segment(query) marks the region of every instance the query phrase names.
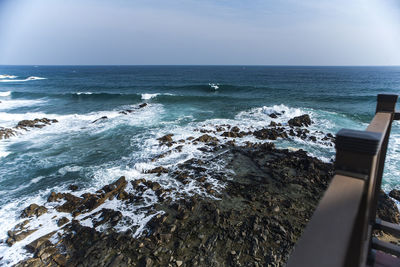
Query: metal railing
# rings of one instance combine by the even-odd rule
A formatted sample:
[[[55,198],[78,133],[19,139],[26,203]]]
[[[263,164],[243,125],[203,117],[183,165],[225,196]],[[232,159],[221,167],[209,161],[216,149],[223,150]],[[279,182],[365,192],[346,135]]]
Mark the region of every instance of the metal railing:
[[[336,146],[335,175],[291,255],[287,264],[290,267],[296,266],[313,267],[365,266],[373,264],[373,255],[370,251],[379,250],[395,255],[400,256],[400,249],[394,245],[380,241],[372,237],[372,229],[378,229],[393,233],[397,231],[400,233],[400,226],[376,219],[377,205],[381,184],[392,121],[399,118],[400,114],[395,112],[398,95],[378,95],[376,113],[372,121],[365,131],[342,129],[337,133]]]

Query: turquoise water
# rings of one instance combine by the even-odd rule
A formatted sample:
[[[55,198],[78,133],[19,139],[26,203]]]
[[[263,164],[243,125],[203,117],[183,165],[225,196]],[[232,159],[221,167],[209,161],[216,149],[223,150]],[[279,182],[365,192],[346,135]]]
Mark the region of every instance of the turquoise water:
[[[18,214],[25,205],[35,202],[42,204],[51,190],[62,191],[71,183],[78,184],[81,192],[93,191],[123,175],[132,180],[143,176],[142,171],[154,166],[150,159],[164,150],[158,146],[157,138],[170,132],[181,138],[198,135],[193,130],[200,127],[228,123],[244,129],[261,128],[268,125],[271,119],[268,115],[274,111],[286,111],[282,123],[291,116],[308,113],[315,122],[311,129],[335,133],[341,128],[365,129],[373,116],[376,103],[376,95],[380,93],[400,93],[400,67],[286,67],[242,66],[0,66],[0,75],[12,75],[0,77],[0,126],[13,128],[19,120],[45,117],[60,120],[56,124],[30,131],[0,142],[0,239],[6,238],[6,233],[18,220]],[[396,121],[393,127],[384,179],[384,189],[400,188],[400,126]],[[279,147],[302,148],[326,161],[331,160],[334,154],[333,148],[296,139],[276,142]],[[167,156],[161,163],[167,166],[201,154],[195,147],[187,147],[183,154]],[[16,261],[21,250],[13,248],[14,252],[0,245],[0,251],[8,254],[7,258]],[[136,108],[142,102],[148,102],[147,106],[128,115],[119,114],[120,110]],[[102,116],[108,116],[107,120],[91,123]],[[169,184],[166,176],[164,183]]]

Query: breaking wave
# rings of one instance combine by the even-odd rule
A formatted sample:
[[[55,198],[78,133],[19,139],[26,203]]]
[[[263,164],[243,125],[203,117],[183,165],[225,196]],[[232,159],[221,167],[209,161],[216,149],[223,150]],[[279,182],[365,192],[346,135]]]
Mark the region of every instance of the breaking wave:
[[[48,78],[39,77],[35,76],[31,76],[25,79],[18,79],[12,78],[12,79],[8,77],[7,78],[9,79],[3,79],[5,78],[1,79],[0,77],[0,82],[23,82],[37,80],[43,80]]]

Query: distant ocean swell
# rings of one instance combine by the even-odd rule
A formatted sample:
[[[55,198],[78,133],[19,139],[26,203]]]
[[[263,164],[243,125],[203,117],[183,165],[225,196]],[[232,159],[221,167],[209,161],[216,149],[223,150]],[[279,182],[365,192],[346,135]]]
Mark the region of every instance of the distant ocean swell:
[[[0,82],[10,82],[8,83],[22,82],[38,80],[43,80],[48,78],[39,77],[35,76],[30,76],[24,79],[15,79],[19,76],[7,75],[0,75]]]

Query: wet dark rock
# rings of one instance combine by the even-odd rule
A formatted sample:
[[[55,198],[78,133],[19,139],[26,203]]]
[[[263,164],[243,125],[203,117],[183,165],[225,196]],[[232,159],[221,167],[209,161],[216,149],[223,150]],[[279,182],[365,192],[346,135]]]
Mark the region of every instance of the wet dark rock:
[[[218,139],[215,137],[213,137],[207,134],[205,134],[201,136],[198,138],[194,140],[196,141],[206,143],[211,142],[213,141],[218,142]]]
[[[272,118],[279,118],[277,117],[283,114],[278,112],[274,112],[268,115],[268,116]]]
[[[173,141],[172,136],[175,136],[172,134],[167,134],[162,137],[157,139],[159,141],[160,145],[166,145],[170,147],[171,146],[172,146]]]
[[[55,232],[51,232],[51,233],[45,235],[33,241],[27,245],[26,246],[25,248],[30,252],[34,253],[38,251],[42,246],[44,244],[55,234]]]
[[[386,194],[381,190],[378,199],[378,201],[377,216],[383,220],[393,223],[398,224],[400,223],[400,214],[398,209],[394,201]]]
[[[102,116],[102,117],[93,121],[92,123],[97,123],[95,122],[102,121],[108,119],[108,117],[106,116]]]
[[[47,125],[58,122],[57,120],[53,119],[44,118],[40,119],[37,118],[33,120],[23,120],[19,122],[15,128],[27,130],[27,128],[42,128]]]
[[[394,189],[390,191],[389,196],[397,200],[398,201],[400,201],[400,190]]]
[[[266,140],[275,140],[279,138],[288,138],[288,136],[284,128],[263,128],[265,129],[258,130],[253,132],[253,134],[257,139]]]
[[[122,213],[120,211],[116,211],[111,209],[104,209],[104,208],[98,212],[94,213],[93,216],[99,215],[99,218],[94,220],[93,224],[95,228],[96,227],[103,224],[108,223],[112,226],[114,226],[120,221],[122,217]]]
[[[240,132],[240,128],[236,126],[235,126],[231,128],[231,132],[236,132],[236,133]]]
[[[69,222],[71,220],[67,219],[69,218],[64,217],[60,218],[57,222],[57,224],[59,227]]]
[[[157,167],[153,169],[146,171],[146,173],[155,173],[159,175],[161,175],[163,173],[168,173],[168,169],[165,168],[161,166],[160,166],[158,167]]]
[[[22,211],[21,216],[23,218],[34,216],[38,217],[40,216],[48,211],[46,207],[37,205],[38,204],[32,204],[30,205]]]
[[[139,105],[139,108],[143,108],[147,106],[149,104],[145,103],[143,103]]]
[[[16,136],[17,134],[18,133],[14,130],[13,129],[0,127],[0,140],[3,139],[7,139],[13,136]]]
[[[56,210],[60,212],[66,212],[71,213],[74,217],[82,213],[91,211],[96,208],[102,204],[108,199],[114,198],[120,194],[125,188],[127,184],[124,175],[115,182],[109,185],[103,187],[98,193],[94,194],[89,194],[91,193],[84,194],[80,197],[75,196],[69,193],[61,194],[62,199],[66,201],[61,205],[56,207]],[[57,193],[52,193],[49,198],[54,199],[53,196],[59,196]],[[59,199],[58,197],[55,199]]]
[[[72,184],[68,186],[68,189],[72,191],[73,191],[73,192],[78,190],[78,186],[73,184]]]
[[[11,246],[15,243],[24,239],[28,236],[38,230],[36,229],[31,229],[33,230],[15,231],[9,231],[8,233],[9,237],[6,241],[6,243],[10,246]]]
[[[288,121],[288,125],[291,126],[299,127],[303,126],[307,127],[312,124],[312,122],[308,114],[306,114],[296,117],[293,118]]]

